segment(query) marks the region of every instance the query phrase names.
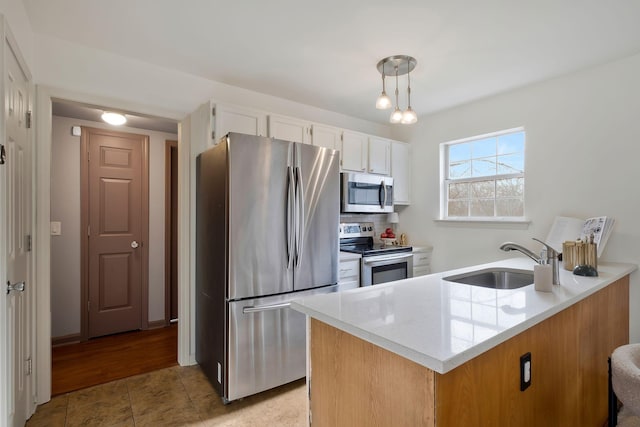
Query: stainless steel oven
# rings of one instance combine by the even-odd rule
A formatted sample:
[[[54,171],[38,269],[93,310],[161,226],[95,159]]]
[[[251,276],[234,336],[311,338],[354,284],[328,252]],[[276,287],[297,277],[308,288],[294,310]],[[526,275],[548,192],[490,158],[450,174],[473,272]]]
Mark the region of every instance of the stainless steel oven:
[[[393,253],[371,256],[363,256],[361,263],[361,286],[368,286],[413,277],[413,252],[404,252],[402,253]]]
[[[362,254],[360,286],[368,286],[413,277],[413,255],[411,246],[392,245],[388,246],[374,241],[373,236],[377,235],[373,223],[341,223],[340,228],[340,250],[343,251]]]
[[[368,174],[350,173],[341,173],[341,211],[349,213],[386,213],[394,211],[393,200],[393,178],[388,176],[384,176]]]

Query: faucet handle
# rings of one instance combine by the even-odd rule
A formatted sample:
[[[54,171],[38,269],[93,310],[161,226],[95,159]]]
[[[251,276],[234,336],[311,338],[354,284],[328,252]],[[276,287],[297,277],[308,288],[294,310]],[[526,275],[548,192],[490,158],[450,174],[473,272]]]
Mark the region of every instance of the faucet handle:
[[[548,244],[541,240],[534,237],[532,239],[544,245],[547,249],[548,258],[556,257],[558,256],[558,252],[552,247]]]

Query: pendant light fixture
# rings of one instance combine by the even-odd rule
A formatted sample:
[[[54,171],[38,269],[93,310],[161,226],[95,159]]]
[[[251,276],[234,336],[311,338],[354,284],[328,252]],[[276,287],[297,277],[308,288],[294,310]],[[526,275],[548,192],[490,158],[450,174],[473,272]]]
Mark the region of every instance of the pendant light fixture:
[[[395,99],[395,108],[390,117],[390,122],[394,124],[398,123],[407,124],[411,124],[417,122],[417,115],[411,107],[410,96],[410,81],[409,74],[415,68],[417,61],[413,57],[405,55],[395,55],[383,59],[378,62],[377,67],[378,71],[382,74],[383,84],[383,90],[376,103],[376,108],[383,109],[391,107],[391,101],[385,91],[385,76],[395,73],[396,82]],[[399,100],[398,77],[407,73],[408,88],[407,86],[407,98],[408,102],[407,109],[403,112],[399,106]]]
[[[382,81],[383,85],[382,92],[378,98],[376,102],[376,108],[379,109],[387,109],[391,107],[392,103],[390,97],[386,94],[385,87],[385,74],[383,69],[382,74]]]
[[[402,111],[399,108],[398,95],[399,97],[398,82],[398,68],[396,65],[395,70],[396,83],[395,94],[396,106],[390,117],[390,123],[395,124],[400,123],[402,119],[403,115]]]
[[[411,107],[411,97],[410,78],[410,74],[408,71],[407,76],[407,101],[408,105],[406,110],[402,114],[401,124],[412,124],[417,122],[417,115]]]

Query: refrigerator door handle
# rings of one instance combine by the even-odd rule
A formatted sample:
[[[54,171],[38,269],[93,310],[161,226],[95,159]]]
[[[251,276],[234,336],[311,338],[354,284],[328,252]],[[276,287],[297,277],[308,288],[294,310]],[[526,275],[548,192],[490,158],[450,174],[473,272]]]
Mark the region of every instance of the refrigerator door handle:
[[[295,180],[292,166],[288,166],[287,169],[288,178],[287,183],[287,210],[286,214],[287,224],[286,230],[287,250],[287,269],[291,269],[293,267],[294,253],[294,246],[295,232],[294,228],[295,214],[294,215],[296,195],[295,194]]]
[[[299,266],[304,247],[304,232],[305,228],[304,213],[304,200],[305,202],[304,187],[300,167],[296,167],[296,182],[298,190],[297,199],[297,212],[296,242],[297,240],[296,249],[296,267]]]
[[[265,311],[276,310],[289,307],[292,302],[288,301],[280,303],[273,304],[253,306],[247,306],[242,309],[243,313],[250,313],[261,312]]]

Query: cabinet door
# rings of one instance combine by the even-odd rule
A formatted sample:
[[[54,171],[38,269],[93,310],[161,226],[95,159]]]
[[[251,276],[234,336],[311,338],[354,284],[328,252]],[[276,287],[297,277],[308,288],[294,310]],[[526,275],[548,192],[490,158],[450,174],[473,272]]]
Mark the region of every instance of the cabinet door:
[[[242,133],[251,135],[266,136],[266,114],[259,111],[246,108],[220,104],[216,104],[215,111],[215,129],[214,127],[215,136],[214,140],[217,143],[221,137],[230,132]]]
[[[310,131],[310,127],[308,123],[301,120],[283,116],[273,115],[269,115],[268,119],[269,137],[282,140],[310,144],[311,142],[309,133]]]
[[[342,170],[345,170],[359,172],[366,172],[367,166],[368,136],[357,132],[343,131],[342,136],[341,152],[342,154]]]
[[[394,203],[397,204],[406,205],[410,204],[411,194],[411,152],[409,144],[398,142],[391,142],[391,173],[394,180]]]
[[[386,175],[390,175],[390,153],[391,141],[381,138],[373,137],[369,137],[368,146],[368,172],[371,173]]]
[[[316,146],[326,147],[333,149],[340,150],[340,140],[341,130],[338,128],[323,125],[313,124],[311,127],[312,144]]]

